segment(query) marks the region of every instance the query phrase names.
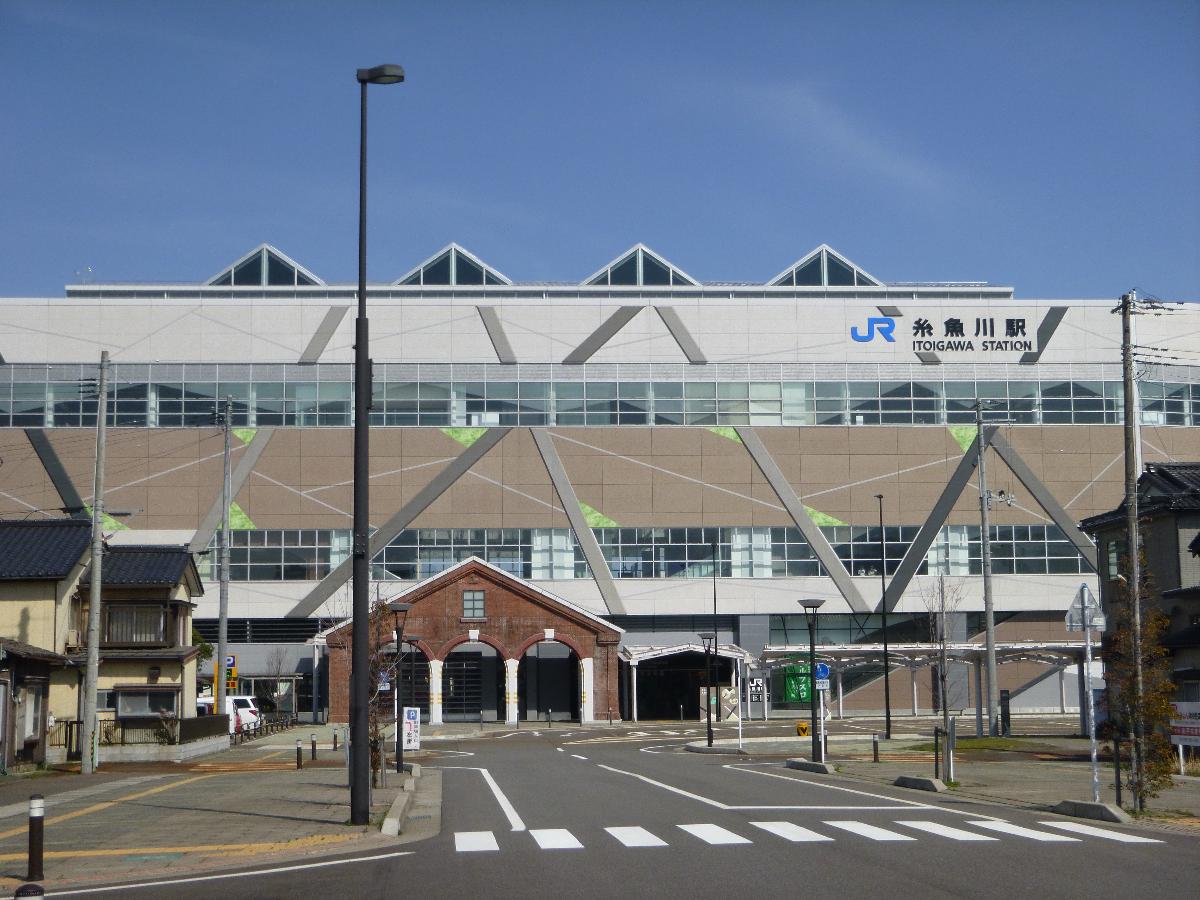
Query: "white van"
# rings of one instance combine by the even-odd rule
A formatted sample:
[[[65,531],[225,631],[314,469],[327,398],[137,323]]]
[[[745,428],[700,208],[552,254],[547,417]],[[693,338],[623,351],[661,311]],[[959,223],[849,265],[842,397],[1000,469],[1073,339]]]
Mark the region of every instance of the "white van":
[[[254,726],[261,719],[261,714],[258,708],[254,696],[237,695],[225,697],[226,711],[229,717],[229,733],[233,734]],[[213,715],[214,711],[214,697],[210,695],[197,697],[197,716]]]

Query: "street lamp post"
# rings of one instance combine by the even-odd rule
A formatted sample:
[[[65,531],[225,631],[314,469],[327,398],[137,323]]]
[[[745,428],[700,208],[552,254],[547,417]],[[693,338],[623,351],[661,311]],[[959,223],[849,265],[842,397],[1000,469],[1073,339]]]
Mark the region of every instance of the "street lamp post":
[[[881,548],[881,567],[880,571],[881,585],[881,602],[880,606],[882,621],[884,684],[885,725],[885,738],[890,740],[892,731],[891,726],[890,685],[890,665],[887,620],[888,614],[886,596],[886,540],[884,528],[883,505],[884,495],[877,493],[876,497],[879,508],[879,521]]]
[[[401,650],[404,642],[403,629],[407,614],[411,607],[410,603],[399,601],[390,601],[387,608],[393,613],[394,623],[394,629],[393,634],[396,658],[392,676],[394,719],[394,737],[396,753],[396,772],[400,775],[403,771],[403,746],[400,733],[399,702],[399,681]]]
[[[360,86],[359,219],[358,238],[358,306],[355,327],[353,485],[352,640],[350,699],[351,740],[350,823],[354,825],[368,824],[370,809],[370,758],[368,708],[370,693],[369,640],[369,412],[371,401],[371,376],[369,355],[366,280],[367,90],[368,84],[390,84],[402,82],[405,76],[401,66],[387,64],[357,71],[356,76]]]
[[[715,654],[717,633],[713,632],[699,632],[704,647],[706,678],[707,679],[706,702],[707,746],[711,748],[713,744],[712,705],[713,684],[712,677],[712,668],[710,660],[710,651]]]
[[[815,636],[817,610],[826,602],[821,598],[810,598],[799,601],[804,609],[809,633],[809,669],[810,691],[810,707],[811,723],[810,730],[812,751],[810,756],[814,762],[824,762],[823,750],[818,732],[817,723],[818,712],[817,703]]]

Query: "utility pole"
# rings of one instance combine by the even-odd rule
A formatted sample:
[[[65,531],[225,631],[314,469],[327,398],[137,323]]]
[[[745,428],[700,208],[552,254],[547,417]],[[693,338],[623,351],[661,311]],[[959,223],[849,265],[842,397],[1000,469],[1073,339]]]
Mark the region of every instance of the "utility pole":
[[[228,616],[230,543],[231,467],[231,438],[232,402],[230,397],[226,397],[220,417],[224,440],[223,453],[222,515],[219,544],[219,610],[218,643],[214,668],[214,711],[217,715],[226,713],[226,659],[228,652]]]
[[[979,498],[980,502],[982,572],[984,600],[988,735],[999,736],[999,696],[995,639],[995,621],[991,577],[990,527],[989,516],[990,496],[987,488],[986,467],[987,436],[983,424],[983,403],[977,399],[975,407],[977,429]]]
[[[1136,291],[1131,291],[1121,297],[1122,335],[1122,359],[1124,390],[1124,438],[1126,537],[1129,565],[1127,588],[1130,606],[1131,636],[1135,686],[1132,720],[1134,758],[1134,792],[1137,810],[1144,811],[1143,671],[1141,631],[1140,590],[1140,547],[1138,527],[1138,505],[1137,484],[1140,473],[1140,407],[1134,368],[1134,353],[1133,317],[1136,303]]]
[[[99,661],[102,591],[104,492],[104,474],[107,432],[107,404],[109,361],[108,350],[103,350],[101,356],[97,394],[96,456],[92,508],[91,552],[89,605],[87,629],[87,653],[82,710],[81,749],[81,773],[86,775],[94,774],[97,762],[94,753],[97,746],[96,731],[98,726],[96,705]]]

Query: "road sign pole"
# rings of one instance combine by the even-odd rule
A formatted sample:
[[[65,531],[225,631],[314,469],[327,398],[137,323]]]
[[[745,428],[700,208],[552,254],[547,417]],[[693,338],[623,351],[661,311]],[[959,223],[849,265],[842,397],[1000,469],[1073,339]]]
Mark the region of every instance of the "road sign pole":
[[[1082,619],[1085,641],[1085,662],[1084,677],[1090,747],[1093,803],[1100,803],[1100,796],[1098,757],[1094,703],[1091,680],[1092,645],[1091,634],[1091,612],[1088,600],[1089,589],[1085,583],[1080,590],[1082,605]]]

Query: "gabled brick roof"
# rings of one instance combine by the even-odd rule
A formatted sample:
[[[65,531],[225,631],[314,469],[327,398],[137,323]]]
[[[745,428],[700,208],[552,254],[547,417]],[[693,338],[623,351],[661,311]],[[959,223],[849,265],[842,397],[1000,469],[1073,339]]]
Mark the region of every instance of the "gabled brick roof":
[[[51,519],[26,521],[0,520],[0,580],[57,580],[66,576],[83,557],[90,543],[91,527],[89,522],[75,519]]]

